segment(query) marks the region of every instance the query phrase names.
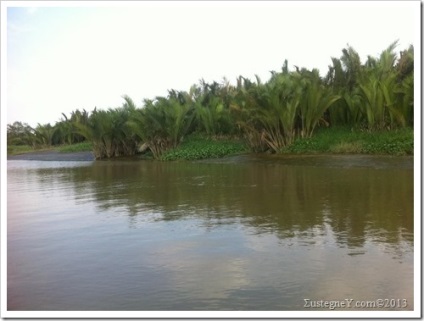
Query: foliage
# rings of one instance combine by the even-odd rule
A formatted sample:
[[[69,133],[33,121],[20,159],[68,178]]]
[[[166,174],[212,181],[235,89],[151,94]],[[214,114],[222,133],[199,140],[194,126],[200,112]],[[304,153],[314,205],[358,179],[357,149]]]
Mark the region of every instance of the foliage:
[[[155,101],[145,101],[145,107],[134,111],[131,118],[127,123],[128,126],[139,140],[147,145],[155,158],[160,158],[164,151],[172,148],[176,148],[180,143],[189,129],[194,116],[193,109],[190,104],[186,104],[174,97],[167,99],[163,97],[157,97]]]
[[[55,128],[49,124],[45,124],[45,125],[38,124],[36,128],[35,129],[35,140],[38,145],[45,146],[51,146],[52,144],[53,137],[55,130]]]
[[[333,127],[329,128],[321,128],[313,137],[309,138],[300,139],[282,151],[288,153],[297,153],[301,154],[308,153],[350,153],[354,154],[358,153],[371,154],[413,155],[413,132],[412,128],[404,128],[388,131],[387,130],[373,131],[372,132],[356,128],[342,127]]]
[[[29,145],[21,145],[23,144],[17,145],[9,145],[8,143],[7,148],[7,155],[14,155],[26,153],[35,151],[34,150],[34,147]]]
[[[258,77],[256,85],[245,81],[241,90],[245,96],[248,96],[238,108],[242,111],[239,125],[243,128],[249,143],[254,151],[262,151],[268,149],[274,152],[279,152],[285,147],[293,143],[296,137],[311,137],[315,128],[320,120],[324,120],[324,112],[341,97],[333,94],[331,89],[324,86],[317,70],[309,71],[305,69],[291,73],[287,69],[287,62],[283,67],[281,73],[274,73],[268,83],[262,85]]]
[[[62,153],[85,152],[83,151],[92,151],[93,149],[92,143],[85,141],[83,142],[69,145],[65,145],[57,147],[56,150]]]
[[[217,158],[247,151],[244,143],[237,139],[226,138],[226,137],[221,138],[196,135],[192,135],[177,148],[166,152],[161,156],[161,160],[195,160],[207,158]]]
[[[413,125],[413,69],[414,61],[413,47],[411,46],[406,50],[401,52],[399,59],[394,51],[398,42],[394,42],[380,54],[378,58],[369,56],[366,62],[362,64],[358,54],[351,46],[343,50],[343,55],[340,59],[332,58],[333,65],[329,67],[329,71],[325,80],[328,86],[342,97],[341,101],[329,108],[331,123],[335,125],[347,124],[351,125],[364,124],[367,128],[377,130],[385,128],[392,128],[409,126]]]
[[[222,85],[215,82],[209,84],[202,80],[201,83],[201,87],[198,87],[198,96],[193,104],[195,108],[195,115],[199,130],[203,131],[208,135],[227,135],[233,132],[233,121],[229,106],[230,106],[232,92],[232,88],[228,82],[224,80]]]
[[[87,124],[89,115],[85,108],[82,112],[78,109],[71,112],[69,119],[63,112],[62,114],[63,118],[55,124],[55,131],[53,135],[53,145],[64,144],[69,144],[69,145],[81,142],[85,140],[85,139],[82,135],[78,134],[77,123],[83,124]]]
[[[70,118],[69,118],[62,112],[63,118],[53,126],[50,124],[38,124],[35,129],[26,124],[22,124],[21,122],[16,122],[8,126],[7,130],[8,140],[8,145],[29,145],[34,148],[47,147],[56,145],[73,144],[84,141],[86,139],[77,133],[76,123],[86,123],[88,118],[88,112],[84,110],[82,112],[78,110],[72,112]]]
[[[304,82],[305,86],[300,104],[301,132],[301,137],[311,137],[315,128],[320,120],[324,121],[324,115],[328,108],[340,99],[342,97],[334,94],[331,88],[326,87],[320,78],[317,69],[310,72],[304,69],[302,81]]]
[[[205,137],[236,136],[244,140],[253,152],[301,152],[319,150],[338,152],[377,152],[412,153],[411,137],[392,142],[385,140],[375,143],[357,140],[348,135],[334,136],[339,140],[326,142],[325,135],[316,140],[316,130],[322,135],[324,128],[328,128],[331,139],[339,126],[375,132],[377,137],[382,137],[384,131],[396,131],[413,126],[414,106],[414,49],[412,45],[398,55],[394,52],[398,42],[394,42],[377,57],[369,57],[362,63],[359,54],[350,46],[344,49],[340,58],[332,58],[327,75],[322,78],[317,70],[294,67],[295,71],[289,71],[287,59],[279,72],[271,71],[271,78],[264,84],[257,75],[255,82],[239,75],[234,87],[225,77],[221,83],[216,82],[208,83],[202,79],[199,84],[191,86],[188,92],[170,89],[167,96],[144,100],[143,106],[137,107],[130,97],[123,96],[124,102],[122,106],[105,110],[94,110],[90,113],[85,110],[75,110],[68,116],[62,113],[62,118],[53,126],[49,124],[39,124],[34,128],[19,122],[8,125],[7,132],[8,145],[26,145],[32,148],[45,148],[87,142],[91,145],[96,158],[107,158],[150,151],[155,159],[171,159],[174,152],[193,155],[180,146],[188,135],[195,132]],[[219,148],[199,145],[202,151],[196,156],[226,154],[233,149],[218,151]],[[175,158],[186,158],[182,155]]]
[[[15,122],[12,124],[7,124],[7,142],[8,146],[10,145],[14,145],[18,146],[23,145],[27,145],[33,147],[35,146],[34,129],[26,123],[19,122]]]
[[[78,133],[92,143],[94,156],[98,159],[104,158],[108,158],[125,155],[132,155],[136,153],[137,147],[137,142],[134,135],[127,124],[135,110],[135,106],[130,98],[125,96],[125,102],[122,107],[105,110],[94,110],[88,119],[86,123],[77,122],[75,124]]]

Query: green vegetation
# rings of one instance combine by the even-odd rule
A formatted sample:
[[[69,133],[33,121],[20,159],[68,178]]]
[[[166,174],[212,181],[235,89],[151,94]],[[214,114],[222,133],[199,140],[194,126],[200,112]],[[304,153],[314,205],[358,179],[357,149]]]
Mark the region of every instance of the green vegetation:
[[[221,157],[245,152],[248,150],[246,144],[239,139],[234,139],[223,137],[219,137],[211,138],[206,136],[192,135],[185,139],[178,148],[166,152],[161,156],[160,160],[195,160],[209,158],[217,158]]]
[[[403,155],[413,155],[413,130],[410,128],[403,128],[389,131],[385,130],[375,131],[370,132],[366,130],[352,129],[345,127],[334,127],[332,128],[321,128],[313,137],[298,140],[286,148],[283,152],[288,153],[294,153],[303,154],[310,153],[355,154],[359,153],[366,154],[380,154]]]
[[[44,148],[88,142],[92,145],[80,145],[83,150],[90,146],[97,159],[131,155],[149,150],[155,159],[167,160],[176,159],[197,159],[207,157],[217,157],[248,149],[253,152],[292,153],[315,152],[413,154],[413,149],[414,67],[414,51],[412,46],[397,55],[394,51],[397,45],[395,41],[377,57],[368,57],[365,63],[361,63],[359,55],[351,46],[343,50],[341,58],[331,58],[332,63],[326,76],[322,78],[316,69],[310,70],[296,67],[296,71],[290,71],[286,60],[280,72],[272,71],[270,79],[263,84],[257,75],[255,81],[239,76],[235,87],[224,78],[222,82],[207,83],[203,80],[186,91],[169,90],[167,95],[144,100],[143,106],[137,107],[130,97],[123,96],[124,102],[122,106],[105,110],[94,109],[91,113],[75,110],[68,118],[65,114],[55,125],[38,124],[36,128],[17,122],[8,126],[8,152],[16,148],[10,146],[30,146],[34,148]],[[216,137],[235,137],[235,140],[212,139]]]
[[[15,155],[33,152],[38,151],[47,151],[52,150],[57,151],[63,153],[68,153],[88,151],[93,151],[92,143],[85,141],[85,142],[77,143],[69,145],[64,145],[45,147],[35,147],[27,145],[9,145],[7,149],[7,155]]]
[[[32,146],[26,145],[8,145],[7,148],[7,155],[14,155],[26,153],[35,151],[35,150]]]
[[[92,151],[93,149],[93,144],[87,141],[85,141],[83,142],[70,145],[65,145],[58,147],[57,147],[54,149],[62,153],[70,153],[77,152]]]
[[[69,118],[64,114],[62,119],[53,126],[50,124],[43,125],[39,124],[34,128],[25,123],[17,122],[7,125],[7,136],[8,154],[15,152],[48,149],[65,144],[70,145],[85,141],[85,138],[77,133],[77,124],[83,124],[87,122],[89,118],[88,112],[76,110],[72,112]]]
[[[89,118],[84,122],[75,122],[75,133],[79,134],[92,143],[94,156],[98,159],[127,155],[134,155],[136,151],[136,142],[134,139],[134,135],[130,130],[128,124],[131,114],[135,112],[135,108],[132,100],[128,97],[124,97],[125,102],[121,108],[109,109],[105,111],[101,110],[97,111],[96,109],[92,112]]]

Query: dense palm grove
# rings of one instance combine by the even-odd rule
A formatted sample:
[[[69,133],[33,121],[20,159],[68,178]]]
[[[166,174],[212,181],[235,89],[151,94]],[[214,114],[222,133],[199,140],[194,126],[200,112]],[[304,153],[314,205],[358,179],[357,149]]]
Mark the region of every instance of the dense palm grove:
[[[207,83],[203,80],[186,91],[169,90],[167,96],[144,101],[143,106],[137,107],[129,96],[124,96],[124,102],[121,107],[99,110],[95,109],[91,112],[76,110],[68,118],[65,114],[55,125],[38,125],[35,129],[18,121],[8,126],[8,145],[48,146],[90,141],[96,158],[107,158],[124,155],[132,155],[143,149],[149,149],[155,158],[161,158],[164,152],[177,147],[188,134],[198,133],[213,137],[230,136],[243,138],[253,152],[269,151],[278,153],[298,139],[311,137],[317,127],[346,126],[369,130],[390,130],[413,125],[414,89],[414,54],[412,46],[396,55],[396,41],[382,52],[379,57],[368,57],[365,63],[361,62],[358,53],[351,47],[343,49],[341,59],[333,58],[327,74],[323,79],[317,70],[298,69],[290,72],[286,60],[280,72],[274,72],[265,84],[257,76],[254,82],[240,75],[234,87],[225,79],[220,83]]]

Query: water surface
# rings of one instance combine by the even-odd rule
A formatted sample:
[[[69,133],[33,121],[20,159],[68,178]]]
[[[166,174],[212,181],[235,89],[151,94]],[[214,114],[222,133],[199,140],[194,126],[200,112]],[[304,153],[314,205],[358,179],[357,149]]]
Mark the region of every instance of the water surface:
[[[373,300],[381,298],[407,299],[407,310],[413,310],[413,159],[409,157],[331,156],[238,156],[224,159],[193,162],[163,162],[132,160],[81,162],[8,161],[8,221],[8,310],[230,310],[304,310],[305,299],[320,300]]]

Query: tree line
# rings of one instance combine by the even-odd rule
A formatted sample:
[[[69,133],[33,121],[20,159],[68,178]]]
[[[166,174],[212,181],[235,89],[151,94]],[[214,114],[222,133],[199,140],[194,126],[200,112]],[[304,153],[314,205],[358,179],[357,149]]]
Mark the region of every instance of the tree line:
[[[212,137],[225,136],[236,136],[244,139],[253,152],[269,151],[277,153],[297,139],[311,137],[317,127],[348,126],[370,131],[379,130],[390,130],[413,125],[414,91],[414,50],[412,45],[397,55],[395,51],[398,42],[394,42],[377,57],[368,56],[365,62],[361,62],[359,54],[350,46],[343,49],[341,58],[332,58],[326,77],[320,77],[318,69],[297,68],[289,71],[287,59],[279,71],[272,71],[270,79],[264,83],[257,75],[253,81],[243,76],[238,77],[234,86],[225,77],[222,82],[208,83],[202,80],[185,91],[169,90],[167,95],[144,100],[142,106],[137,107],[130,97],[124,96],[122,106],[105,110],[95,109],[91,112],[74,110],[68,118],[65,114],[54,126],[38,124],[35,129],[19,121],[7,126],[8,144],[38,146],[46,146],[78,143],[86,140],[92,143],[94,155],[98,159],[126,155],[132,155],[143,149],[149,149],[155,158],[159,158],[166,151],[177,147],[187,135],[196,132]]]

